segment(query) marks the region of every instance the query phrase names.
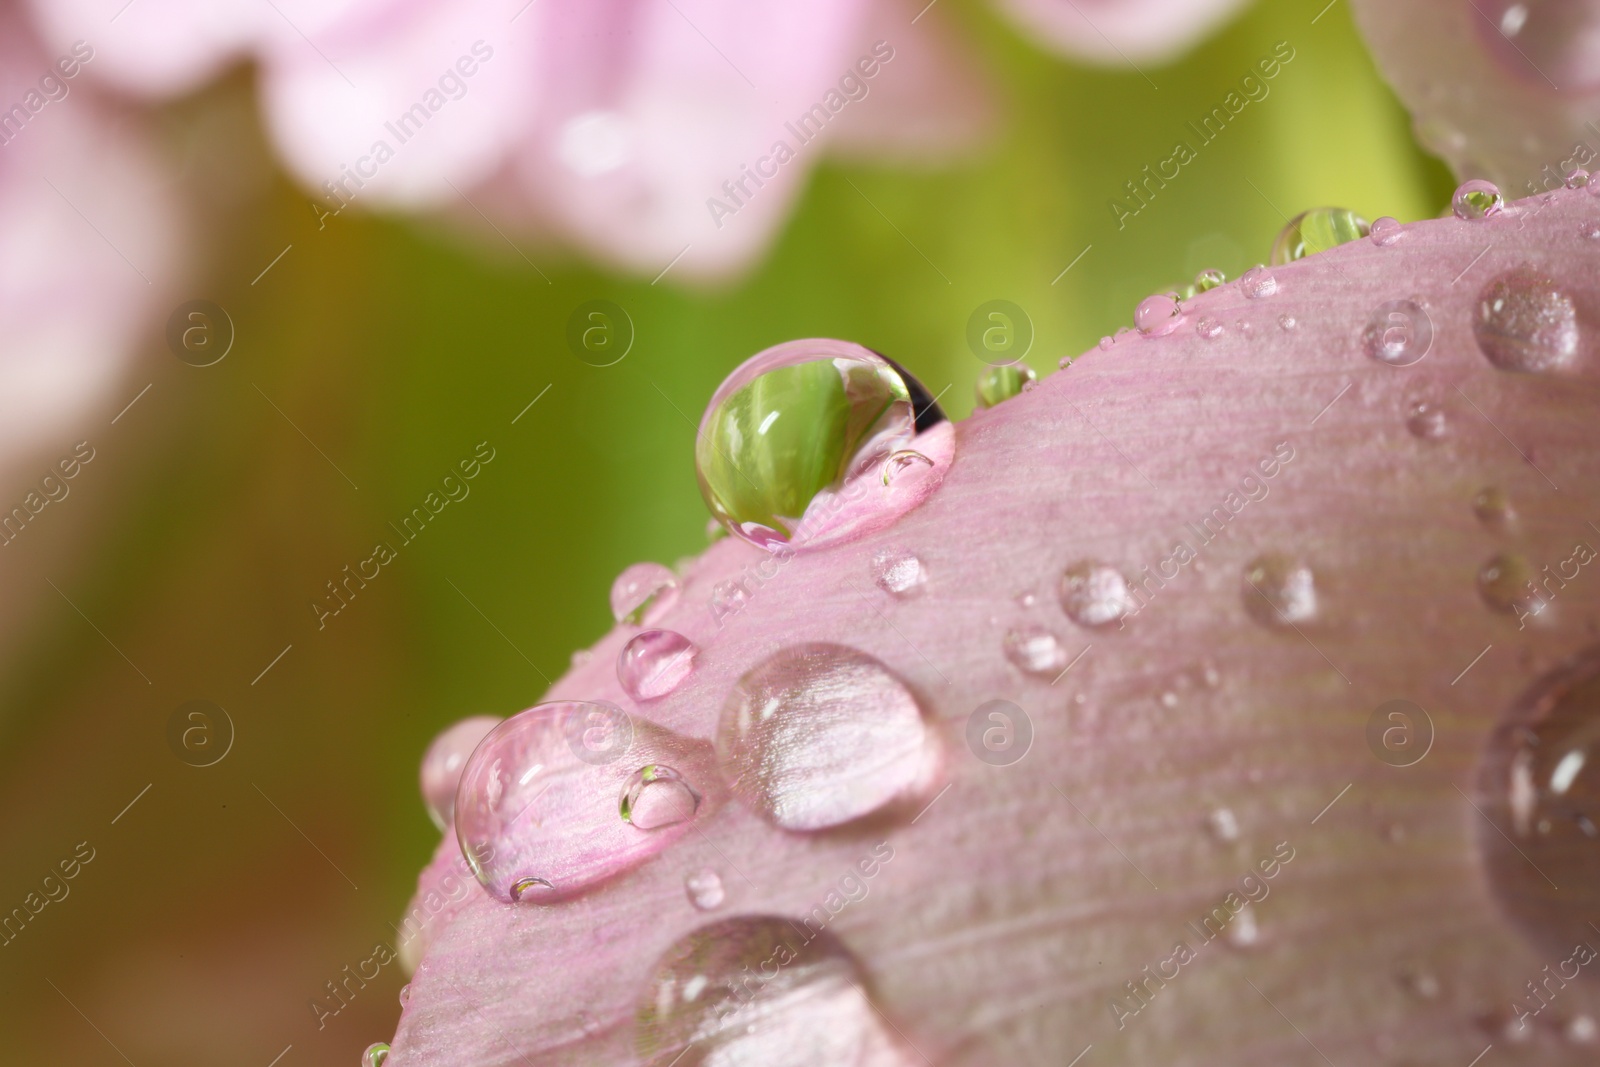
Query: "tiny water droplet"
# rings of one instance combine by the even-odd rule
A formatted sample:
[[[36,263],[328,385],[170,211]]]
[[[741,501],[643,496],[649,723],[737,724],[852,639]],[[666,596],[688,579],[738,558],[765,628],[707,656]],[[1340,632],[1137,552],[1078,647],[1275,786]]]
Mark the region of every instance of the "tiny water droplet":
[[[1205,292],[1223,285],[1227,279],[1223,271],[1212,268],[1200,271],[1194,278],[1193,287],[1196,293]]]
[[[1479,348],[1492,364],[1503,370],[1530,373],[1555,372],[1570,368],[1578,355],[1580,334],[1574,299],[1549,278],[1523,264],[1490,281],[1479,296],[1473,331]]]
[[[684,738],[642,718],[632,717],[613,705],[595,702],[559,701],[534,706],[503,721],[475,749],[462,775],[456,801],[455,826],[463,857],[481,884],[496,898],[509,903],[526,898],[554,899],[614,876],[653,855],[678,835],[676,829],[643,834],[615,817],[616,806],[635,769],[648,764],[682,767],[707,764],[709,744]]]
[[[1108,335],[1103,335],[1098,342],[1098,347],[1102,350],[1108,350],[1113,346],[1114,342],[1112,337]]]
[[[893,453],[884,461],[881,478],[882,485],[888,487],[895,483],[915,481],[919,472],[924,472],[935,466],[935,461],[927,455],[912,449],[902,449]]]
[[[1017,595],[1014,599],[1019,606],[1026,609],[1034,607],[1038,600],[1037,595],[1031,591],[1026,591]]]
[[[868,1000],[860,967],[830,931],[803,931],[799,922],[773,915],[734,917],[709,924],[680,939],[663,954],[644,985],[635,1013],[635,1050],[642,1067],[684,1067],[691,1063],[708,1067],[807,1067],[821,1064],[908,1067],[909,1061],[888,1029],[886,1017]]]
[[[1478,590],[1483,601],[1493,611],[1504,614],[1537,615],[1545,605],[1530,591],[1535,571],[1526,558],[1518,553],[1508,552],[1495,555],[1480,568],[1477,578]]]
[[[685,892],[693,907],[701,911],[714,910],[724,902],[726,894],[724,885],[719,875],[711,868],[704,868],[685,876]]]
[[[583,667],[593,660],[593,652],[589,649],[576,649],[571,653],[570,660],[571,666],[575,669]]]
[[[398,996],[399,1001],[403,1007],[409,1003],[410,995],[410,984],[408,983],[401,987]]]
[[[1285,331],[1292,331],[1297,328],[1298,323],[1296,318],[1292,315],[1288,314],[1282,314],[1277,318],[1281,329]]]
[[[661,564],[652,562],[641,562],[627,568],[619,574],[611,589],[610,602],[614,620],[639,625],[650,625],[667,612],[677,600],[680,589],[679,581],[673,571]]]
[[[1588,185],[1590,178],[1589,172],[1580,166],[1567,172],[1563,179],[1565,187],[1569,189],[1575,189],[1584,187]]]
[[[846,823],[881,808],[907,794],[924,774],[927,738],[921,710],[912,694],[880,661],[862,652],[836,644],[812,643],[781,650],[755,666],[737,682],[721,710],[716,737],[717,757],[728,787],[747,807],[786,830],[816,830]]]
[[[1074,622],[1086,627],[1102,627],[1120,621],[1132,607],[1131,591],[1124,575],[1113,567],[1093,560],[1084,560],[1073,564],[1064,571],[1059,587],[1059,598],[1064,611]]]
[[[702,797],[677,770],[664,764],[647,764],[633,773],[619,798],[619,813],[622,820],[641,830],[653,830],[690,821],[698,809]]]
[[[1461,184],[1452,196],[1452,211],[1457,218],[1465,220],[1481,220],[1498,214],[1503,210],[1504,198],[1494,183],[1481,179],[1472,179]]]
[[[1235,329],[1241,336],[1247,340],[1252,339],[1255,334],[1255,329],[1252,323],[1244,319],[1240,319],[1235,321]]]
[[[1441,990],[1440,984],[1436,976],[1426,970],[1407,970],[1400,973],[1399,980],[1401,985],[1419,999],[1432,1001],[1439,997]]]
[[[1491,736],[1481,774],[1478,803],[1492,825],[1482,826],[1477,836],[1489,881],[1504,912],[1540,952],[1564,961],[1578,942],[1592,942],[1591,918],[1600,913],[1600,645],[1593,645],[1543,675],[1517,698]]]
[[[637,701],[651,700],[667,695],[679,686],[692,673],[699,648],[682,634],[670,630],[654,629],[642,632],[631,639],[619,654],[616,667],[618,681],[631,698]]]
[[[737,368],[716,390],[700,423],[695,452],[698,481],[709,510],[735,535],[762,547],[790,544],[822,545],[884,525],[922,501],[937,486],[953,449],[954,433],[922,386],[891,361],[857,344],[825,339],[792,341],[763,351]],[[898,470],[891,493],[876,492],[869,483],[892,474],[884,460],[911,451],[927,464],[918,475]]]
[[[1262,939],[1255,915],[1255,908],[1247,902],[1240,909],[1226,928],[1225,939],[1230,946],[1242,949],[1255,947]]]
[[[1366,219],[1352,211],[1340,208],[1324,207],[1302,212],[1289,221],[1276,237],[1268,261],[1275,266],[1285,265],[1316,253],[1365,237],[1369,232],[1369,225]]]
[[[1240,836],[1240,830],[1236,815],[1230,808],[1223,807],[1211,811],[1206,818],[1207,827],[1216,839],[1223,842],[1233,842],[1238,840]]]
[[[1175,708],[1178,704],[1180,700],[1174,691],[1168,690],[1161,694],[1159,701],[1163,707],[1168,709]]]
[[[1274,275],[1261,264],[1249,269],[1241,276],[1239,284],[1241,292],[1247,299],[1258,299],[1268,297],[1277,292],[1278,284]]]
[[[1587,221],[1580,224],[1579,231],[1581,236],[1585,239],[1591,241],[1600,241],[1600,222],[1592,221]]]
[[[1203,338],[1207,340],[1213,340],[1221,335],[1225,329],[1222,323],[1209,317],[1202,317],[1196,325],[1196,332]]]
[[[1420,401],[1412,405],[1408,414],[1406,423],[1408,431],[1415,437],[1426,440],[1436,440],[1445,436],[1448,431],[1448,419],[1443,409],[1435,403]]]
[[[1432,321],[1426,310],[1413,300],[1402,299],[1385,302],[1374,309],[1362,334],[1363,347],[1370,358],[1398,367],[1410,366],[1421,360],[1431,348],[1434,334]]]
[[[1025,363],[1012,363],[987,366],[979,376],[975,384],[976,401],[980,407],[990,408],[1025,391],[1028,385],[1037,380],[1037,374]]]
[[[452,823],[456,792],[464,768],[472,752],[482,740],[501,720],[494,716],[475,716],[455,723],[437,735],[425,753],[420,770],[421,792],[430,818],[441,832]]]
[[[1247,565],[1243,573],[1242,596],[1247,612],[1257,621],[1270,627],[1288,627],[1311,619],[1317,611],[1317,594],[1313,570],[1300,560],[1282,553],[1270,553],[1258,557]]]
[[[873,580],[879,588],[897,597],[906,598],[917,596],[923,591],[926,581],[926,569],[918,556],[898,548],[884,548],[875,553],[872,562]]]
[[[1054,634],[1041,627],[1031,626],[1009,630],[1005,635],[1002,642],[1004,655],[1012,664],[1025,673],[1041,676],[1056,677],[1067,662],[1066,652]]]
[[[1388,247],[1393,245],[1403,238],[1405,232],[1402,224],[1395,218],[1388,216],[1381,216],[1372,222],[1369,233],[1372,242],[1381,247]]]
[[[1146,298],[1137,306],[1135,313],[1135,324],[1141,335],[1157,337],[1169,334],[1184,320],[1179,302],[1171,294],[1157,294]]]
[[[1503,532],[1515,523],[1515,513],[1509,499],[1502,489],[1490,486],[1480,490],[1474,497],[1472,504],[1474,513],[1481,523],[1491,530]]]
[[[382,1042],[375,1042],[367,1047],[362,1056],[362,1067],[381,1067],[387,1059],[390,1051],[390,1045]]]
[[[1600,1027],[1592,1016],[1585,1014],[1578,1014],[1569,1019],[1563,1029],[1563,1036],[1570,1044],[1585,1045],[1595,1044],[1600,1037]]]

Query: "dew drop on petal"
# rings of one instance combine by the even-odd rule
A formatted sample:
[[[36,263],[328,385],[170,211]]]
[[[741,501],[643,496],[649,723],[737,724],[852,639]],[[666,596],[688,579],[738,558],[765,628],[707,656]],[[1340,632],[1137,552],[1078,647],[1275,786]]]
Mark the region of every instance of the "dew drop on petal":
[[[1434,334],[1432,321],[1425,309],[1412,300],[1402,299],[1385,302],[1374,309],[1362,334],[1363,348],[1371,358],[1396,367],[1410,366],[1421,360],[1431,350]]]
[[[1298,322],[1295,316],[1285,313],[1278,316],[1278,321],[1280,328],[1287,332],[1292,331],[1297,328]]]
[[[1135,313],[1135,324],[1141,335],[1158,337],[1170,334],[1184,320],[1180,305],[1174,297],[1168,294],[1157,294],[1146,298],[1137,306]]]
[[[1248,613],[1258,622],[1271,627],[1288,627],[1310,620],[1317,612],[1317,593],[1314,574],[1309,566],[1292,556],[1280,553],[1268,553],[1253,560],[1244,568],[1241,595]]]
[[[752,915],[725,919],[700,928],[673,944],[656,963],[640,994],[635,1016],[635,1050],[642,1067],[757,1067],[812,1067],[817,1064],[910,1067],[884,1017],[868,999],[860,967],[831,931],[802,933],[799,922],[776,916]]]
[[[1372,242],[1381,247],[1388,247],[1393,245],[1403,238],[1405,230],[1402,224],[1395,218],[1388,216],[1381,216],[1372,222],[1369,233]]]
[[[375,1042],[366,1048],[362,1056],[362,1067],[382,1067],[388,1057],[390,1050],[390,1045],[383,1042]]]
[[[1218,841],[1225,842],[1232,842],[1238,840],[1240,835],[1240,830],[1236,815],[1230,808],[1224,807],[1212,810],[1206,817],[1206,823],[1209,830]]]
[[[839,644],[813,643],[782,649],[753,668],[736,683],[721,711],[716,736],[717,757],[727,786],[742,803],[772,823],[792,830],[815,830],[843,824],[877,810],[908,794],[923,776],[927,763],[927,737],[920,707],[905,685],[874,657]]]
[[[619,815],[623,820],[639,830],[652,830],[687,822],[693,818],[702,798],[678,771],[664,764],[648,764],[635,771],[626,784],[618,802]]]
[[[1580,336],[1577,313],[1573,298],[1547,277],[1524,265],[1515,268],[1491,280],[1479,295],[1473,330],[1478,346],[1488,360],[1502,370],[1529,373],[1557,372],[1570,368],[1578,356]]]
[[[679,581],[674,572],[662,564],[651,562],[641,562],[628,567],[617,577],[611,589],[610,600],[613,617],[618,623],[626,622],[638,625],[650,625],[668,611],[677,600],[680,589]]]
[[[401,987],[398,996],[399,1001],[403,1007],[409,1003],[410,995],[410,984],[408,983]]]
[[[1241,949],[1252,948],[1259,944],[1261,936],[1255,915],[1255,909],[1250,903],[1246,903],[1239,910],[1225,929],[1225,940],[1230,946]]]
[[[1223,334],[1225,327],[1221,322],[1209,317],[1203,317],[1196,323],[1196,331],[1203,339],[1213,340]]]
[[[1474,514],[1485,527],[1497,532],[1504,532],[1515,523],[1515,513],[1509,499],[1502,489],[1490,486],[1481,490],[1473,497],[1472,506]]]
[[[633,700],[642,701],[659,698],[673,691],[692,673],[699,649],[692,641],[675,631],[660,629],[643,631],[631,639],[618,655],[616,670],[618,681]]]
[[[1194,278],[1193,287],[1197,294],[1205,292],[1225,284],[1227,276],[1220,270],[1212,268],[1200,271]]]
[[[1568,171],[1564,176],[1563,181],[1564,186],[1569,189],[1583,188],[1589,184],[1590,174],[1585,168],[1578,167]]]
[[[1461,184],[1455,191],[1452,198],[1452,212],[1459,220],[1481,220],[1498,214],[1503,210],[1504,199],[1496,184],[1482,179],[1472,179]]]
[[[1425,401],[1420,401],[1411,405],[1406,422],[1407,429],[1415,437],[1426,440],[1436,440],[1444,437],[1448,432],[1448,418],[1443,410],[1438,404]]]
[[[879,588],[897,597],[907,598],[919,595],[923,591],[926,581],[926,569],[918,556],[897,548],[884,548],[875,553],[872,562],[873,580]]]
[[[597,702],[559,701],[534,706],[503,721],[477,746],[463,773],[456,801],[455,828],[464,859],[489,894],[503,901],[556,899],[614,876],[649,857],[678,836],[679,828],[644,834],[617,817],[618,801],[638,768],[651,764],[680,768],[707,764],[709,746],[677,735],[640,717],[631,717],[613,705]]]
[[[1365,237],[1369,232],[1369,225],[1366,219],[1347,209],[1325,207],[1305,211],[1291,219],[1275,238],[1268,261],[1275,266],[1281,266],[1340,245]]]
[[[464,768],[472,752],[487,734],[503,720],[494,716],[475,716],[456,723],[442,731],[431,743],[423,758],[420,773],[422,795],[430,818],[441,831],[452,823],[457,788]]]
[[[1102,350],[1108,350],[1113,346],[1114,342],[1112,337],[1108,335],[1103,335],[1098,342],[1098,347]]]
[[[726,896],[725,888],[721,878],[715,871],[709,868],[703,868],[685,876],[685,893],[693,907],[701,911],[711,911],[722,905]]]
[[[1491,825],[1480,826],[1477,836],[1486,874],[1502,909],[1538,950],[1554,959],[1566,959],[1577,942],[1592,942],[1591,918],[1600,914],[1600,646],[1590,646],[1575,657],[1543,675],[1517,699],[1491,737],[1481,775],[1478,803]]]
[[[902,449],[893,453],[884,461],[881,478],[882,485],[886,487],[904,481],[914,481],[917,475],[930,469],[935,465],[935,461],[928,456],[913,449]]]
[[[1120,621],[1132,608],[1132,595],[1126,577],[1113,567],[1097,561],[1083,560],[1070,565],[1063,573],[1059,587],[1059,597],[1064,611],[1074,622],[1086,627],[1103,627]]]
[[[1066,652],[1054,634],[1041,627],[1030,626],[1009,630],[1004,636],[1002,645],[1005,658],[1024,673],[1055,678],[1067,663]]]
[[[1587,221],[1580,224],[1579,229],[1580,234],[1585,240],[1592,241],[1600,241],[1600,222],[1592,221]]]
[[[1244,296],[1249,299],[1258,299],[1268,297],[1277,292],[1278,284],[1272,273],[1263,266],[1258,265],[1246,271],[1240,278],[1239,287]]]
[[[992,407],[1023,392],[1029,385],[1037,380],[1037,375],[1028,365],[1020,363],[987,366],[975,382],[975,393],[978,406],[985,408]]]
[[[1569,1019],[1563,1029],[1563,1036],[1569,1043],[1579,1045],[1593,1045],[1600,1039],[1600,1026],[1592,1015],[1578,1014]]]
[[[735,535],[760,546],[823,545],[887,524],[919,503],[937,487],[953,453],[954,433],[927,392],[897,365],[866,348],[843,341],[814,339],[789,342],[763,351],[742,364],[716,390],[701,421],[695,449],[697,477],[709,510]],[[888,471],[884,461],[909,451],[924,462],[917,470]]]
[[[1532,582],[1536,572],[1527,559],[1519,553],[1507,552],[1494,555],[1480,568],[1477,577],[1477,585],[1480,596],[1486,606],[1497,613],[1524,616],[1540,614],[1545,605],[1532,591]]]

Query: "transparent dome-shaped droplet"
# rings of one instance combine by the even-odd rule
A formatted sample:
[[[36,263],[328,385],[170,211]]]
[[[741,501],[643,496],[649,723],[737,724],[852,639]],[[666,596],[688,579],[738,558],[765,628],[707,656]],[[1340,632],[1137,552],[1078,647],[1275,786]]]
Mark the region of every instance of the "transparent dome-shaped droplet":
[[[1294,557],[1280,553],[1269,553],[1252,560],[1243,571],[1242,598],[1249,615],[1266,626],[1287,627],[1310,620],[1317,612],[1317,593],[1314,574],[1310,567]]]
[[[1023,392],[1028,385],[1037,380],[1037,375],[1028,365],[1020,363],[987,366],[979,376],[975,384],[976,403],[983,408],[990,408]]]
[[[487,734],[503,720],[494,716],[475,716],[453,724],[437,735],[425,753],[420,770],[421,792],[430,818],[441,831],[452,823],[457,788],[464,768],[472,752]]]
[[[1221,270],[1213,269],[1205,269],[1196,274],[1193,284],[1194,290],[1198,293],[1205,292],[1225,284],[1226,276]]]
[[[1325,207],[1305,211],[1291,219],[1275,238],[1269,258],[1272,265],[1284,265],[1348,242],[1358,240],[1369,233],[1369,224],[1365,218],[1348,209]]]
[[[1145,298],[1135,309],[1135,325],[1139,332],[1146,336],[1163,336],[1172,332],[1184,320],[1179,302],[1171,294],[1158,294]]]
[[[624,821],[641,830],[652,830],[687,822],[696,815],[701,799],[700,795],[678,771],[664,764],[648,764],[635,771],[626,784],[619,800],[619,814]]]
[[[1478,591],[1485,605],[1497,613],[1512,614],[1522,617],[1539,615],[1546,603],[1535,594],[1533,584],[1536,571],[1526,558],[1518,552],[1497,553],[1480,568],[1477,578]]]
[[[1504,198],[1494,183],[1481,179],[1472,179],[1461,184],[1452,196],[1452,211],[1457,218],[1465,220],[1481,220],[1498,214],[1503,210]]]
[[[1479,296],[1472,327],[1478,346],[1488,360],[1502,370],[1530,373],[1558,372],[1571,368],[1580,352],[1580,332],[1576,307],[1572,297],[1551,279],[1526,266],[1519,266],[1489,281]]]
[[[627,622],[639,625],[650,625],[667,612],[677,600],[681,588],[678,579],[672,570],[658,563],[643,562],[632,565],[619,574],[611,589],[610,600],[613,617],[618,623]]]
[[[721,906],[726,896],[724,884],[717,872],[709,868],[703,868],[685,877],[685,893],[693,907],[701,911],[709,911]]]
[[[1580,235],[1587,241],[1600,241],[1600,222],[1590,220],[1580,223],[1579,228]]]
[[[1124,574],[1112,567],[1094,560],[1083,560],[1070,565],[1063,573],[1059,587],[1059,597],[1064,611],[1074,622],[1086,627],[1100,627],[1119,622],[1132,608],[1132,593]]]
[[[616,671],[619,682],[630,697],[636,701],[652,700],[666,695],[678,687],[692,673],[699,649],[692,641],[675,631],[656,629],[644,631],[632,638],[618,655]]]
[[[1471,21],[1482,44],[1503,68],[1536,92],[1579,96],[1600,88],[1600,7],[1589,0],[1474,0]]]
[[[1008,630],[1002,641],[1003,652],[1007,660],[1025,673],[1055,678],[1067,663],[1067,654],[1055,635],[1042,627],[1030,626]]]
[[[463,773],[456,800],[455,827],[464,859],[490,894],[503,901],[556,899],[609,878],[653,855],[687,828],[686,823],[645,834],[617,817],[618,803],[637,769],[650,763],[683,769],[709,766],[709,745],[682,737],[606,703],[563,701],[537,705],[505,720],[477,746]]]
[[[926,569],[920,558],[909,552],[896,548],[884,548],[875,553],[871,564],[874,583],[881,589],[897,597],[907,598],[919,595],[923,591],[926,580]]]
[[[785,648],[757,665],[737,682],[721,710],[716,737],[717,754],[725,783],[746,806],[777,825],[793,830],[816,830],[845,823],[879,809],[908,794],[924,775],[928,757],[926,731],[918,704],[908,689],[877,658],[841,645],[818,643]]]
[[[1589,184],[1590,174],[1585,168],[1579,167],[1571,169],[1562,177],[1565,188],[1572,189],[1583,188]]]
[[[1238,840],[1240,835],[1240,830],[1236,815],[1230,808],[1223,807],[1215,809],[1209,813],[1206,818],[1207,827],[1216,839],[1223,842],[1232,842]]]
[[[1240,278],[1239,287],[1244,296],[1249,299],[1257,299],[1269,297],[1278,291],[1278,283],[1273,274],[1263,266],[1258,265],[1246,271]]]
[[[1600,646],[1590,646],[1572,659],[1541,677],[1517,699],[1491,737],[1481,774],[1479,804],[1492,824],[1479,827],[1477,837],[1489,881],[1503,910],[1538,950],[1553,960],[1567,960],[1577,943],[1596,943],[1590,922],[1600,915]]]
[[[1409,366],[1421,360],[1431,348],[1434,335],[1432,320],[1424,308],[1412,300],[1402,299],[1383,303],[1374,309],[1362,334],[1362,343],[1367,355],[1376,360],[1398,367]]]
[[[366,1048],[362,1056],[362,1067],[381,1067],[387,1060],[390,1050],[390,1045],[382,1042],[375,1042]]]
[[[410,995],[410,984],[408,983],[401,987],[398,996],[399,1001],[403,1007],[409,1003]]]
[[[640,994],[635,1017],[635,1050],[642,1067],[811,1067],[845,1065],[860,1067],[910,1067],[885,1018],[867,998],[863,973],[831,931],[814,929],[795,919],[755,915],[725,919],[700,928],[672,945],[655,965]]]
[[[1225,329],[1224,325],[1219,321],[1209,317],[1203,317],[1196,323],[1196,331],[1198,335],[1207,340],[1213,340],[1222,335]]]
[[[881,477],[882,486],[887,487],[903,482],[915,482],[920,475],[925,473],[935,465],[935,460],[913,449],[902,449],[891,454],[883,463]]]
[[[1388,216],[1381,216],[1373,221],[1369,230],[1369,235],[1373,243],[1381,247],[1388,247],[1393,245],[1403,238],[1405,230],[1402,224],[1395,218]]]
[[[1497,532],[1505,532],[1515,524],[1515,512],[1508,497],[1503,490],[1491,486],[1480,490],[1474,497],[1472,503],[1473,512],[1480,522],[1486,527]]]
[[[1438,404],[1425,401],[1419,401],[1411,405],[1407,415],[1406,425],[1409,432],[1415,437],[1426,440],[1436,440],[1444,437],[1448,432],[1448,418],[1444,411]]]
[[[1295,316],[1286,313],[1279,316],[1277,320],[1281,329],[1287,332],[1295,330],[1298,325],[1298,321]]]
[[[1225,929],[1225,940],[1230,946],[1240,949],[1254,948],[1260,943],[1261,935],[1255,915],[1255,908],[1249,903],[1245,903],[1234,916]]]
[[[760,546],[822,545],[885,525],[926,498],[942,478],[953,451],[954,433],[924,389],[892,362],[860,346],[837,340],[816,339],[790,342],[763,351],[737,368],[715,392],[701,422],[696,443],[696,468],[702,494],[710,510],[732,533]],[[886,460],[911,451],[923,462],[890,473]]]

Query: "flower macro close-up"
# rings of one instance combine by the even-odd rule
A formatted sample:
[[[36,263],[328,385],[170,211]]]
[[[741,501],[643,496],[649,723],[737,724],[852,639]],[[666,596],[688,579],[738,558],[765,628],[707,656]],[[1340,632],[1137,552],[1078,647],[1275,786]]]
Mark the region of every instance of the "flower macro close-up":
[[[1581,1065],[1600,1059],[1600,12],[1595,0],[593,0],[0,0],[0,804],[0,1062],[287,1067],[1184,1067]]]

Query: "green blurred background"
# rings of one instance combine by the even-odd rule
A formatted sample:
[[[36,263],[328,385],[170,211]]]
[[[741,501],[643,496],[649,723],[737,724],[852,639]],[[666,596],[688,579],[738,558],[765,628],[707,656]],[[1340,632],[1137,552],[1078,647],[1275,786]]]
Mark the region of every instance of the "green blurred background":
[[[1037,334],[1028,360],[1043,374],[1127,323],[1138,300],[1216,266],[1232,276],[1265,257],[1285,213],[1327,203],[1408,220],[1438,213],[1453,183],[1413,142],[1405,116],[1372,67],[1342,4],[1310,23],[1323,1],[1261,3],[1181,62],[1136,73],[1074,67],[1029,45],[977,0],[943,0],[938,15],[956,22],[995,84],[1000,122],[967,162],[934,172],[823,163],[765,261],[741,281],[711,292],[624,278],[533,248],[549,283],[501,242],[476,243],[437,225],[345,213],[320,230],[304,195],[273,169],[255,120],[248,71],[157,116],[193,196],[213,196],[196,292],[229,310],[238,338],[227,359],[203,371],[179,363],[154,339],[126,394],[153,387],[118,423],[86,433],[99,453],[52,521],[77,528],[68,551],[8,547],[30,616],[0,689],[0,785],[9,817],[0,829],[0,909],[15,907],[80,840],[96,849],[65,900],[48,906],[0,956],[0,1063],[117,1062],[111,1043],[134,1064],[260,1064],[347,1064],[392,1032],[403,978],[393,964],[322,1030],[307,1002],[386,941],[438,837],[417,797],[416,768],[429,739],[456,718],[525,708],[610,624],[606,593],[616,572],[641,558],[671,562],[704,547],[706,515],[692,473],[693,423],[724,374],[755,351],[793,337],[856,339],[901,361],[958,417],[968,413],[980,363],[965,345],[967,317],[984,301],[1006,298],[1028,311]],[[1296,53],[1271,86],[1122,230],[1106,204],[1206,112],[1283,39]],[[484,440],[496,450],[464,501],[452,504],[322,631],[309,605]],[[198,697],[225,707],[238,731],[232,751],[215,767],[187,767],[167,747],[167,721],[179,704]],[[627,309],[638,337],[623,362],[596,369],[568,352],[563,332],[574,307],[598,298]],[[256,178],[245,190],[215,195],[203,160],[221,152]],[[293,247],[257,284],[250,281],[288,243]]]

